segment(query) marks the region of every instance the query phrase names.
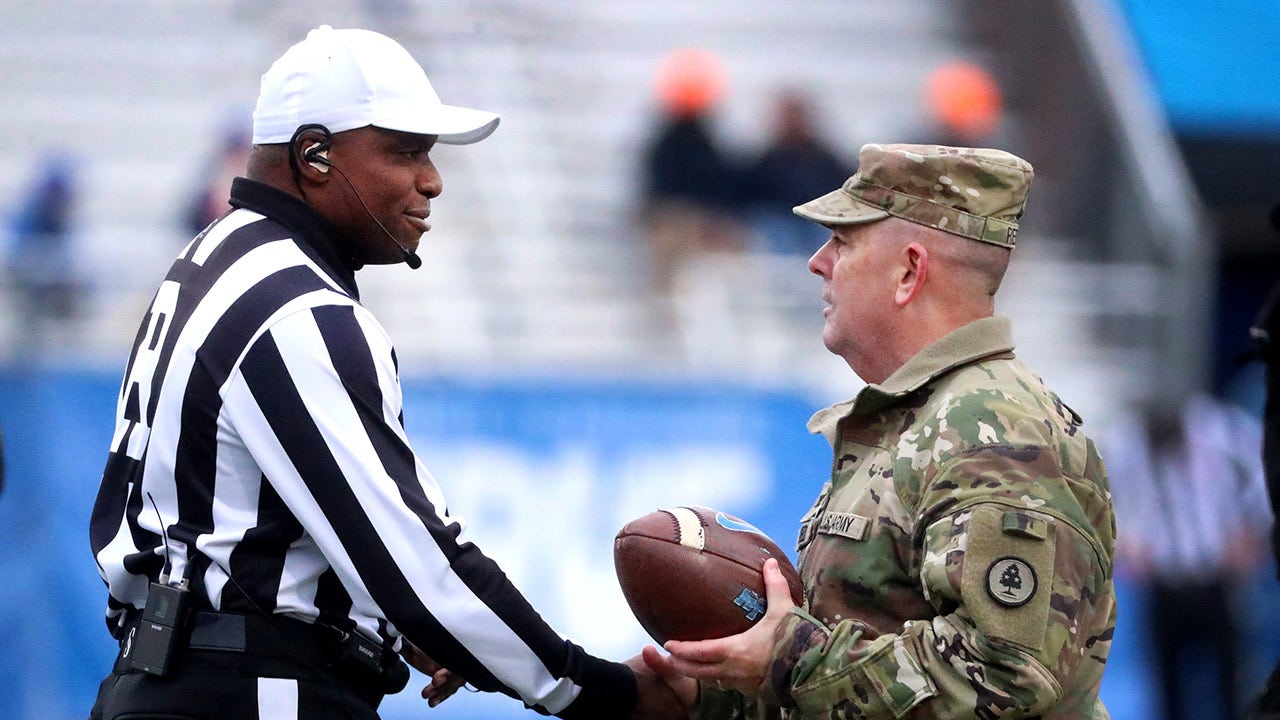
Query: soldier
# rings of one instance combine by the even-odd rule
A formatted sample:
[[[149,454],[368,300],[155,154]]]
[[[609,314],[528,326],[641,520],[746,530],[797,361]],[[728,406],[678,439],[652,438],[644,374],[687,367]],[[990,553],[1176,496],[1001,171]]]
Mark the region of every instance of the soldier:
[[[795,213],[828,227],[833,235],[808,263],[823,280],[824,343],[869,384],[854,399],[816,413],[808,427],[825,435],[835,448],[831,477],[801,524],[797,550],[806,591],[804,606],[794,607],[773,561],[765,565],[769,610],[760,624],[739,636],[698,642],[668,642],[669,657],[647,647],[644,657],[702,717],[737,717],[778,706],[792,718],[1107,718],[1097,695],[1115,623],[1113,509],[1102,460],[1081,428],[1081,419],[1014,356],[1009,319],[994,314],[994,296],[1009,262],[1033,169],[1024,160],[999,150],[869,144],[861,149],[859,171],[839,189],[796,208]]]

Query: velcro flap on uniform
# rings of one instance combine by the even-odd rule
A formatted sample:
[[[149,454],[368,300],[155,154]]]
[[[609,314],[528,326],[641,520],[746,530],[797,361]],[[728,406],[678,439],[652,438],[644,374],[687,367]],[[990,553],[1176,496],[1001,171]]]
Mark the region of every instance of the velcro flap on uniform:
[[[826,512],[820,516],[818,523],[818,532],[822,534],[839,536],[858,541],[862,540],[866,537],[870,523],[870,519],[864,516],[850,513]]]
[[[1040,514],[1024,511],[1012,510],[1004,512],[1002,519],[1002,528],[1004,533],[1042,541],[1047,537],[1048,527],[1048,521]]]

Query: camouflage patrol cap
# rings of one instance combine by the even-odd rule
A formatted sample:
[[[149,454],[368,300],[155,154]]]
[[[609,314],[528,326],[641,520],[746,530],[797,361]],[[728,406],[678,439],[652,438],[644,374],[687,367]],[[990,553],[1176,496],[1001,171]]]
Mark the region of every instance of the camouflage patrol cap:
[[[1001,150],[901,144],[867,144],[861,147],[858,172],[846,181],[841,188],[794,208],[795,214],[828,226],[858,224],[881,220],[891,215],[967,238],[1010,248],[1015,245],[1019,219],[1023,210],[1034,169],[1025,160]]]

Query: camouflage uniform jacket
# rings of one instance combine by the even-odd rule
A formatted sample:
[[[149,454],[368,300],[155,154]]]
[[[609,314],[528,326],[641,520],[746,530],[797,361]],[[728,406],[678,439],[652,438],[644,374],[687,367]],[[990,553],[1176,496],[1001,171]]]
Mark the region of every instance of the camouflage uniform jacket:
[[[969,323],[925,349],[880,385],[867,385],[855,399],[817,413],[808,427],[827,436],[835,448],[831,478],[802,522],[798,548],[807,601],[784,621],[761,697],[794,718],[1108,718],[1097,695],[1115,624],[1113,507],[1103,464],[1092,442],[1080,430],[1081,420],[1013,356],[1009,320],[997,316]],[[727,699],[709,697],[708,710]]]

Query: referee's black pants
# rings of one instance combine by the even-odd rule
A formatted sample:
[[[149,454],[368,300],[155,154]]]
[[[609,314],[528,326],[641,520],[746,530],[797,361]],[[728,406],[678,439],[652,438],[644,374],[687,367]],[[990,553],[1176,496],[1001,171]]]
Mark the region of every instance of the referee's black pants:
[[[127,647],[122,647],[110,674],[102,682],[89,719],[98,720],[378,720],[377,708],[385,694],[378,681],[334,670],[319,651],[319,643],[302,643],[307,635],[293,632],[291,639],[273,634],[251,633],[245,648],[234,651],[185,647],[177,651],[171,670],[162,678],[131,668]]]
[[[187,668],[170,677],[160,678],[136,671],[110,674],[102,683],[89,720],[304,720],[374,720],[378,718],[375,708],[341,685],[312,679],[255,677],[242,675],[238,672],[208,668]]]

